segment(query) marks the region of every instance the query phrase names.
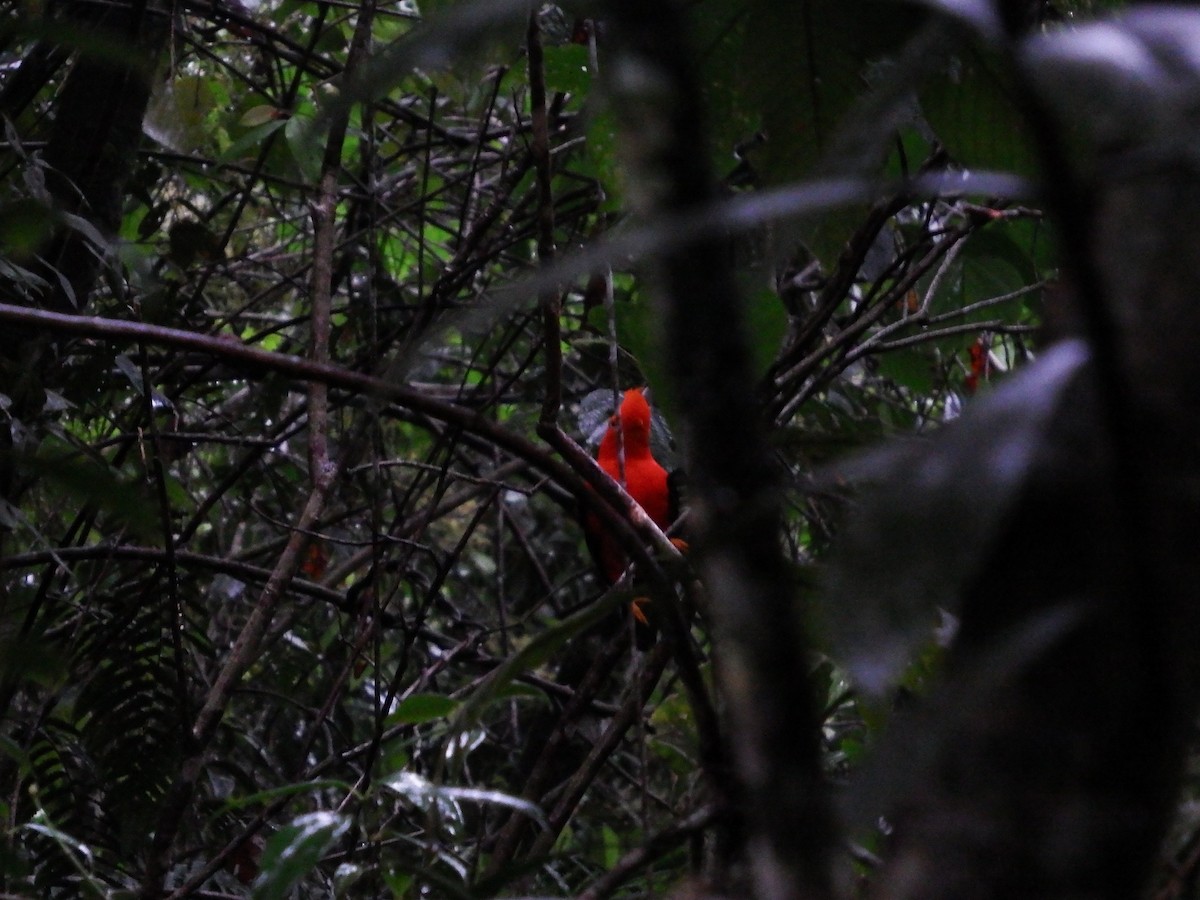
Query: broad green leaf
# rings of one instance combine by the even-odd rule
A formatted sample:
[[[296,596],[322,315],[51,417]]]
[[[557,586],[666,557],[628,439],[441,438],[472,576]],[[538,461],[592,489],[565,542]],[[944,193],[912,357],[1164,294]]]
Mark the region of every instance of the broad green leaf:
[[[590,88],[592,76],[589,70],[589,52],[587,47],[576,44],[545,47],[544,64],[547,91],[559,91],[574,94],[584,94]]]
[[[293,159],[301,174],[311,182],[315,182],[320,178],[323,150],[323,143],[321,134],[310,127],[310,121],[303,116],[297,115],[287,121],[284,127],[284,135]]]
[[[1031,261],[1014,241],[1000,229],[986,229],[970,239],[960,259],[962,265],[961,300],[963,305],[973,304],[1017,291],[1038,281]],[[1006,306],[986,308],[970,314],[967,321],[995,318],[1020,307],[1018,302]]]
[[[350,828],[350,819],[334,812],[323,811],[300,815],[269,839],[263,852],[261,873],[253,885],[251,895],[256,900],[282,900],[289,895],[294,885],[311,872],[329,850]]]
[[[926,348],[915,347],[882,354],[878,357],[880,373],[909,389],[921,394],[929,392],[933,385],[936,372],[933,362]]]
[[[387,725],[406,724],[418,724],[445,718],[457,709],[459,703],[451,698],[436,694],[415,694],[404,699],[387,719]]]
[[[882,63],[901,48],[925,18],[924,13],[901,4],[882,2],[845,3],[840,0],[810,0],[804,3],[780,3],[769,0],[748,0],[742,52],[747,89],[745,100],[758,110],[766,141],[754,155],[754,167],[767,184],[776,185],[831,172],[881,172],[893,140],[896,124],[887,117],[850,123],[851,116],[872,92],[885,96],[894,92],[897,80],[909,74],[890,74]],[[831,265],[861,218],[855,211],[835,210],[793,228],[824,265]]]
[[[653,301],[647,292],[635,287],[631,292],[618,294],[615,306],[616,327],[619,344],[628,351],[629,355],[637,364],[648,384],[664,385],[669,382],[659,350],[658,333],[660,318]]]
[[[415,878],[411,873],[391,870],[385,870],[381,872],[381,876],[395,899],[411,897],[411,892],[415,885]]]
[[[747,326],[750,342],[754,355],[756,377],[763,375],[777,358],[788,327],[788,313],[774,290],[764,289],[753,295],[745,305]]]
[[[580,172],[597,180],[604,191],[605,197],[600,212],[616,213],[621,210],[622,184],[616,161],[617,126],[615,112],[607,106],[588,115],[587,128],[587,139],[583,156],[580,162]]]
[[[528,4],[523,0],[470,0],[453,4],[443,13],[428,18],[424,24],[375,56],[345,84],[345,90],[326,104],[316,124],[323,127],[330,117],[346,111],[354,104],[382,96],[417,69],[436,72],[445,70],[453,60],[457,68],[472,61],[476,51],[491,42],[507,36],[515,43],[522,31],[528,14]]]
[[[844,117],[867,92],[871,65],[898,49],[924,16],[898,4],[875,2],[844,3],[839,0],[815,0],[793,4],[761,0],[749,0],[744,65],[768,135],[762,161],[768,180],[775,183],[810,174],[829,148]]]
[[[53,212],[46,204],[34,199],[23,199],[0,205],[0,255],[19,260],[23,260],[34,254],[51,235],[55,219]]]
[[[286,118],[286,114],[284,114],[275,106],[264,104],[252,107],[242,114],[238,121],[239,125],[249,128],[254,128],[276,120]]]
[[[762,110],[748,72],[746,44],[751,5],[742,0],[704,0],[693,5],[691,18],[692,42],[702,63],[700,88],[709,116],[709,130],[712,142],[711,153],[716,174],[723,177],[737,165],[735,149],[751,141],[764,126]]]
[[[252,156],[258,152],[258,148],[273,134],[286,126],[288,119],[280,118],[253,127],[235,140],[220,154],[219,160],[225,162],[242,162],[244,157]]]
[[[1004,170],[1028,176],[1037,175],[1037,166],[1024,115],[1017,108],[1011,76],[1001,59],[995,55],[975,49],[964,48],[947,60],[944,71],[929,79],[920,92],[921,109],[934,133],[955,161],[970,168]]]

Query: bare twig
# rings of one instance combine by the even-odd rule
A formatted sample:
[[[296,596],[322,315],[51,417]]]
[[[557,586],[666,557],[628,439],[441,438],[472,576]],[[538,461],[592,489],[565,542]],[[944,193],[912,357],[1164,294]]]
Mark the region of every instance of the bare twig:
[[[680,819],[672,825],[651,836],[641,845],[624,854],[612,868],[576,897],[576,900],[601,900],[611,895],[633,875],[693,836],[710,828],[721,814],[717,805],[707,804]]]

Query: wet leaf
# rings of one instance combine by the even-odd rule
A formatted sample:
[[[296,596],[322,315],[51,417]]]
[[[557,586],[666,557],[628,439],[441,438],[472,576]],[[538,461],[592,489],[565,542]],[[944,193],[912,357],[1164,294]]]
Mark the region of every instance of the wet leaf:
[[[282,900],[289,895],[291,888],[317,866],[323,856],[348,830],[351,822],[346,817],[332,812],[322,811],[299,816],[268,840],[261,861],[262,872],[254,883],[251,896],[257,900]]]

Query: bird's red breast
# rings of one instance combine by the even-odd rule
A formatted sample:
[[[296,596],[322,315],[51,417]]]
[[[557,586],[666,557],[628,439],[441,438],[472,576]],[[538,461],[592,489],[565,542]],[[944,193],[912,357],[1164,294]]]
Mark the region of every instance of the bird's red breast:
[[[611,417],[597,454],[597,462],[608,475],[624,486],[627,492],[659,527],[665,530],[672,523],[671,496],[667,472],[652,455],[650,444],[651,416],[649,405],[640,387],[625,391],[619,411]],[[626,555],[604,529],[598,518],[589,513],[585,518],[584,525],[589,544],[604,576],[612,584],[619,579],[627,564]]]

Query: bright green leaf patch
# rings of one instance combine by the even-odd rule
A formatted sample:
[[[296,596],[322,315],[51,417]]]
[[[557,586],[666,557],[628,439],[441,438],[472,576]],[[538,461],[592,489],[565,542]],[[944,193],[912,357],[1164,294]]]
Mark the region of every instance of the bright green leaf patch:
[[[459,704],[451,698],[436,694],[414,694],[403,700],[387,719],[388,725],[407,724],[420,724],[444,718],[452,714]]]
[[[544,64],[547,90],[579,94],[585,92],[591,83],[591,74],[589,68],[588,47],[576,44],[545,47]]]

